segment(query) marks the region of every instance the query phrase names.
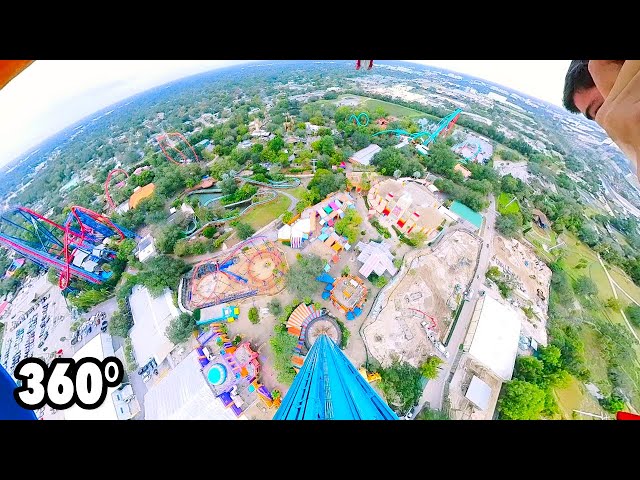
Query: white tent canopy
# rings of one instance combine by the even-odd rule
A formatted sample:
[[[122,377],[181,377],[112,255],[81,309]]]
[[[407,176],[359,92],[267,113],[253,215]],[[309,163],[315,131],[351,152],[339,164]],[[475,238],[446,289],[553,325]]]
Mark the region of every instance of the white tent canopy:
[[[487,295],[484,300],[477,327],[470,347],[469,354],[489,368],[504,381],[509,381],[512,377],[517,352],[520,333],[520,322],[517,312],[509,306],[503,304]]]

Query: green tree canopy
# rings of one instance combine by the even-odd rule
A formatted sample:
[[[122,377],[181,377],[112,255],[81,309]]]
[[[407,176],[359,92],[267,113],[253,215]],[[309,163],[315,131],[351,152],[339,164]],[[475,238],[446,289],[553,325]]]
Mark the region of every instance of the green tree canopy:
[[[542,361],[532,356],[517,357],[514,377],[521,380],[540,386],[544,385],[544,365]]]
[[[593,296],[597,295],[598,291],[597,286],[594,281],[590,278],[585,276],[580,276],[576,281],[574,287],[575,292],[580,295],[589,296]]]
[[[624,399],[614,392],[613,394],[600,400],[600,404],[602,405],[605,410],[611,413],[616,413],[619,411],[623,411],[626,407]]]
[[[616,298],[612,297],[609,297],[605,303],[606,307],[616,311],[621,309],[622,308],[622,304],[620,300]]]
[[[166,329],[165,334],[170,341],[176,345],[187,341],[196,328],[195,320],[192,316],[182,312],[178,317],[172,320]]]
[[[144,270],[137,275],[138,279],[144,286],[148,288],[151,294],[156,297],[162,294],[166,288],[177,290],[181,276],[190,268],[185,262],[179,259],[165,255],[160,255],[153,258],[144,264]]]
[[[393,406],[395,411],[403,414],[416,405],[422,393],[421,374],[420,370],[405,362],[394,361],[390,367],[380,369],[381,381],[380,386],[390,406]]]
[[[422,409],[416,417],[416,420],[450,420],[450,418],[446,412],[439,410],[434,410],[424,407],[426,408]]]
[[[260,322],[259,312],[257,308],[257,307],[254,306],[249,309],[248,313],[248,317],[250,321],[252,324],[256,324]]]
[[[255,229],[250,225],[246,223],[242,222],[237,222],[235,226],[237,232],[239,237],[244,240],[250,237],[255,233]]]
[[[315,280],[323,270],[325,263],[321,258],[315,255],[300,255],[297,262],[290,267],[289,271],[286,275],[286,281],[287,289],[299,298],[311,296],[318,290],[321,284]]]
[[[431,356],[420,365],[420,372],[425,378],[429,379],[433,379],[437,378],[439,368],[443,361],[442,359],[436,356]]]
[[[269,343],[274,356],[274,367],[277,373],[277,381],[289,385],[293,382],[296,374],[291,364],[291,358],[293,354],[293,350],[297,344],[298,339],[294,335],[290,335],[284,327],[277,326],[274,335],[270,338]]]
[[[510,238],[517,236],[522,228],[522,216],[519,212],[517,213],[510,213],[498,216],[496,220],[496,227],[499,232],[503,235]]]
[[[166,254],[173,253],[176,243],[185,236],[179,225],[173,224],[168,224],[161,229],[156,238],[156,245],[159,251]]]
[[[541,414],[545,407],[545,391],[534,384],[519,380],[512,380],[504,385],[502,395],[499,401],[499,409],[501,418],[509,420],[535,420],[540,418]]]
[[[269,141],[267,145],[270,150],[277,154],[284,146],[285,145],[283,140],[281,136],[277,135],[276,137]]]
[[[221,180],[218,182],[217,186],[219,186],[223,195],[233,195],[238,190],[238,186],[234,177],[230,176],[228,173],[224,173]]]
[[[360,231],[358,226],[362,223],[362,219],[355,208],[346,209],[344,217],[339,220],[335,223],[335,231],[339,234],[347,237],[348,241],[353,245],[357,241]]]
[[[282,305],[279,299],[277,298],[273,298],[267,305],[270,313],[276,317],[280,316],[283,312]]]
[[[633,304],[628,305],[625,310],[628,317],[631,323],[640,328],[640,306]]]
[[[68,298],[70,303],[81,310],[86,310],[106,300],[110,295],[106,289],[92,289],[79,292],[77,295],[70,295]]]
[[[314,203],[321,200],[331,193],[344,188],[346,184],[346,177],[341,173],[333,173],[327,169],[318,168],[308,186],[309,190],[317,192],[317,197],[313,199]]]
[[[126,338],[130,329],[131,329],[133,325],[133,321],[131,316],[124,314],[121,310],[114,312],[109,322],[109,333],[112,335],[121,337]]]

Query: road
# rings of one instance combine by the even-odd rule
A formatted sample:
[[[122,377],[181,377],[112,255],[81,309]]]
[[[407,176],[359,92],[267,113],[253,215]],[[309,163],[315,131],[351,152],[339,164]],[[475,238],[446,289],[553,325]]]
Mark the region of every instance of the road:
[[[124,381],[128,379],[140,407],[140,412],[132,419],[137,420],[144,420],[145,416],[144,407],[144,397],[148,389],[141,376],[136,373],[138,372],[126,372]],[[125,339],[118,336],[112,336],[112,341],[115,352],[121,347],[124,347]]]
[[[484,285],[485,275],[493,255],[493,244],[495,236],[495,221],[496,217],[495,204],[495,197],[491,196],[490,205],[485,215],[485,223],[481,232],[482,244],[475,276],[471,282],[470,288],[474,291],[472,301],[465,301],[457,322],[446,349],[450,357],[442,364],[439,376],[435,379],[428,382],[419,401],[415,411],[419,412],[428,402],[430,409],[441,409],[442,405],[445,383],[450,381],[450,374],[455,360],[459,351],[459,345],[463,343],[477,301],[479,297],[478,293]]]

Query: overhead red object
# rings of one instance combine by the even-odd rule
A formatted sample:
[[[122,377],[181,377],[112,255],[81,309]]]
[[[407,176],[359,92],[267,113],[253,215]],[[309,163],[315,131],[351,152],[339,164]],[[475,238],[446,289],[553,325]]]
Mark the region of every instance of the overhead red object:
[[[0,90],[34,61],[32,60],[0,60]]]
[[[616,413],[616,419],[619,420],[640,420],[640,415],[633,414],[628,412],[626,412],[620,411]]]

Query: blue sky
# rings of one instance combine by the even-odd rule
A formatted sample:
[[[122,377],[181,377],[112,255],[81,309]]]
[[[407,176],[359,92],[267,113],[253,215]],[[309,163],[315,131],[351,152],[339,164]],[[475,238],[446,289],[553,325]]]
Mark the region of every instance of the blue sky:
[[[196,60],[75,60],[59,61],[51,60],[37,60],[0,91],[0,131],[4,140],[0,144],[0,165],[3,165],[67,126],[100,109],[137,93],[179,78],[213,69],[248,62],[244,61]],[[560,106],[563,81],[569,60],[513,60],[485,61],[446,60],[417,62],[475,76],[500,84]]]

